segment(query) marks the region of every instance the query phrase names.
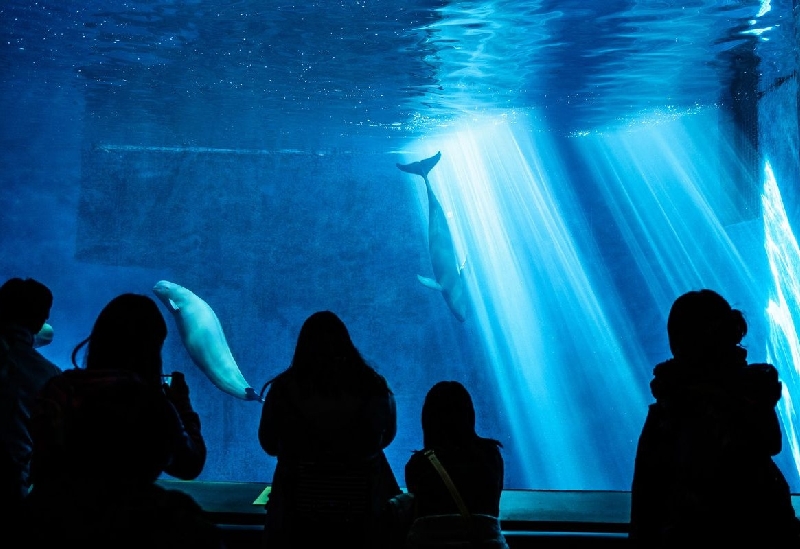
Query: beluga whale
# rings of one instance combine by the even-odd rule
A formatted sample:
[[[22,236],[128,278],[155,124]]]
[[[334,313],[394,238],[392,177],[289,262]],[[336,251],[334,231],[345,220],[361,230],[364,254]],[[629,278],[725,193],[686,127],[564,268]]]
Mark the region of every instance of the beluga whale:
[[[154,293],[170,311],[176,323],[182,342],[194,364],[202,371],[217,388],[237,398],[248,401],[262,401],[258,395],[246,381],[231,352],[219,320],[215,312],[205,301],[188,289],[170,281],[160,280],[153,288]]]
[[[418,280],[425,286],[440,292],[453,315],[461,322],[465,321],[468,305],[468,294],[464,276],[464,270],[465,262],[458,262],[452,235],[444,212],[430,185],[428,174],[441,158],[441,152],[437,152],[434,156],[408,164],[395,164],[401,171],[422,177],[426,187],[428,203],[428,241],[429,251],[434,278],[417,275]]]

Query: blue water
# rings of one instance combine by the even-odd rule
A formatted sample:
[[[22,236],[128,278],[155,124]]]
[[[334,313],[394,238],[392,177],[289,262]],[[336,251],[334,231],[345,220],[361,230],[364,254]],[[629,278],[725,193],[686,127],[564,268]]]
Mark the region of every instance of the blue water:
[[[398,399],[399,430],[387,453],[399,479],[411,451],[422,446],[418,415],[427,389],[442,378],[462,380],[475,396],[479,432],[504,442],[507,488],[629,490],[635,446],[650,397],[648,385],[654,364],[669,357],[665,325],[671,301],[691,288],[712,287],[744,311],[751,328],[745,341],[751,360],[775,362],[785,386],[780,412],[786,437],[778,462],[795,491],[800,491],[800,445],[796,430],[800,397],[800,252],[798,248],[798,28],[791,1],[493,1],[199,2],[22,2],[10,0],[0,5],[0,277],[33,276],[54,289],[54,341],[41,351],[66,369],[73,346],[87,335],[100,308],[118,292],[150,293],[157,280],[168,279],[194,291],[214,307],[244,376],[256,389],[288,365],[300,325],[311,312],[331,308],[344,319],[363,354],[389,381]],[[256,443],[259,404],[237,400],[219,390],[192,364],[172,324],[165,350],[165,369],[185,371],[211,453],[202,479],[269,482],[275,464]],[[464,323],[455,318],[442,296],[416,279],[432,276],[427,233],[428,202],[421,179],[394,168],[442,151],[442,159],[430,174],[431,187],[443,206],[471,303]]]

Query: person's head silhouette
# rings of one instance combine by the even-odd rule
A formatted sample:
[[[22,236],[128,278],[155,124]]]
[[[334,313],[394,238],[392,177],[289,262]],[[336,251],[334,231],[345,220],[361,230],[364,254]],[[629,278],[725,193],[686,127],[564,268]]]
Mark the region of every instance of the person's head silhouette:
[[[77,352],[86,345],[85,365],[87,369],[121,369],[133,371],[144,381],[152,386],[160,386],[162,378],[162,348],[167,335],[167,326],[163,316],[154,300],[148,296],[130,293],[126,293],[113,298],[103,309],[98,316],[89,337],[78,345],[73,352],[73,363],[76,363]]]
[[[24,328],[33,334],[39,332],[49,317],[53,301],[53,295],[50,289],[42,283],[31,278],[24,279],[20,278],[10,278],[0,288],[0,326],[7,325],[13,325]]]
[[[296,345],[292,365],[299,370],[336,367],[351,362],[358,354],[344,323],[337,315],[329,311],[319,311],[308,317],[301,328]]]
[[[439,381],[428,391],[423,405],[421,418],[424,445],[429,448],[444,444],[464,444],[478,438],[475,429],[475,411],[472,399],[466,388],[460,383],[456,381]]]
[[[682,295],[676,299],[670,311],[667,325],[669,344],[674,357],[681,360],[696,361],[716,360],[734,356],[746,355],[740,344],[747,332],[747,324],[741,311],[733,308],[720,294],[708,289],[704,289],[697,291],[691,291]]]

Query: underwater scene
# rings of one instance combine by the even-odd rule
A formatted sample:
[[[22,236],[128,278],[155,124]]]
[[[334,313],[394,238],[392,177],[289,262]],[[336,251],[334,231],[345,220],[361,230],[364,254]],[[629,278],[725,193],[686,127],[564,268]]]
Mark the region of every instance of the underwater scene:
[[[341,317],[362,354],[387,380],[397,399],[398,431],[386,454],[402,485],[404,464],[422,442],[420,415],[424,395],[439,380],[460,380],[474,396],[478,433],[502,441],[507,490],[630,490],[637,440],[648,408],[653,366],[670,357],[665,323],[672,301],[687,291],[711,287],[744,313],[750,329],[743,342],[750,361],[774,363],[784,384],[779,409],[785,444],[776,459],[795,493],[800,491],[800,414],[793,402],[800,399],[800,167],[797,0],[472,0],[207,1],[5,0],[0,6],[0,277],[34,277],[53,289],[52,340],[39,351],[64,369],[105,303],[122,292],[142,293],[156,299],[169,325],[163,370],[184,372],[210,453],[200,480],[270,483],[275,463],[257,443],[261,387],[289,365],[302,322],[315,311],[331,310]],[[185,344],[180,330],[184,301],[206,314],[225,361],[207,364]]]

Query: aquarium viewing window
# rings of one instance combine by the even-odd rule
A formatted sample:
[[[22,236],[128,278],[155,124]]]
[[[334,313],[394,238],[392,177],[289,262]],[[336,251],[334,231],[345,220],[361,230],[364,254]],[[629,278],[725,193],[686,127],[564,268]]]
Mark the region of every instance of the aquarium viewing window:
[[[779,412],[786,440],[776,460],[796,493],[800,488],[800,444],[797,439],[800,299],[797,11],[791,2],[695,2],[692,7],[618,1],[508,2],[360,2],[328,4],[264,2],[9,2],[1,6],[0,148],[0,275],[37,278],[53,289],[52,340],[38,350],[63,368],[71,368],[70,352],[88,333],[102,306],[121,292],[143,293],[156,299],[170,329],[163,353],[165,374],[184,372],[210,453],[201,480],[269,483],[276,463],[257,443],[261,387],[289,365],[300,325],[314,311],[331,310],[340,315],[365,358],[387,379],[397,401],[398,431],[386,454],[402,485],[404,463],[421,444],[420,411],[425,392],[438,380],[458,380],[474,395],[479,433],[502,441],[509,490],[629,490],[637,440],[652,396],[649,387],[654,365],[670,357],[665,320],[674,298],[691,289],[712,288],[745,313],[750,329],[744,342],[750,361],[774,363],[784,384]],[[179,300],[187,296],[208,309],[225,361],[204,364],[183,344]],[[424,174],[397,168],[437,156]]]

